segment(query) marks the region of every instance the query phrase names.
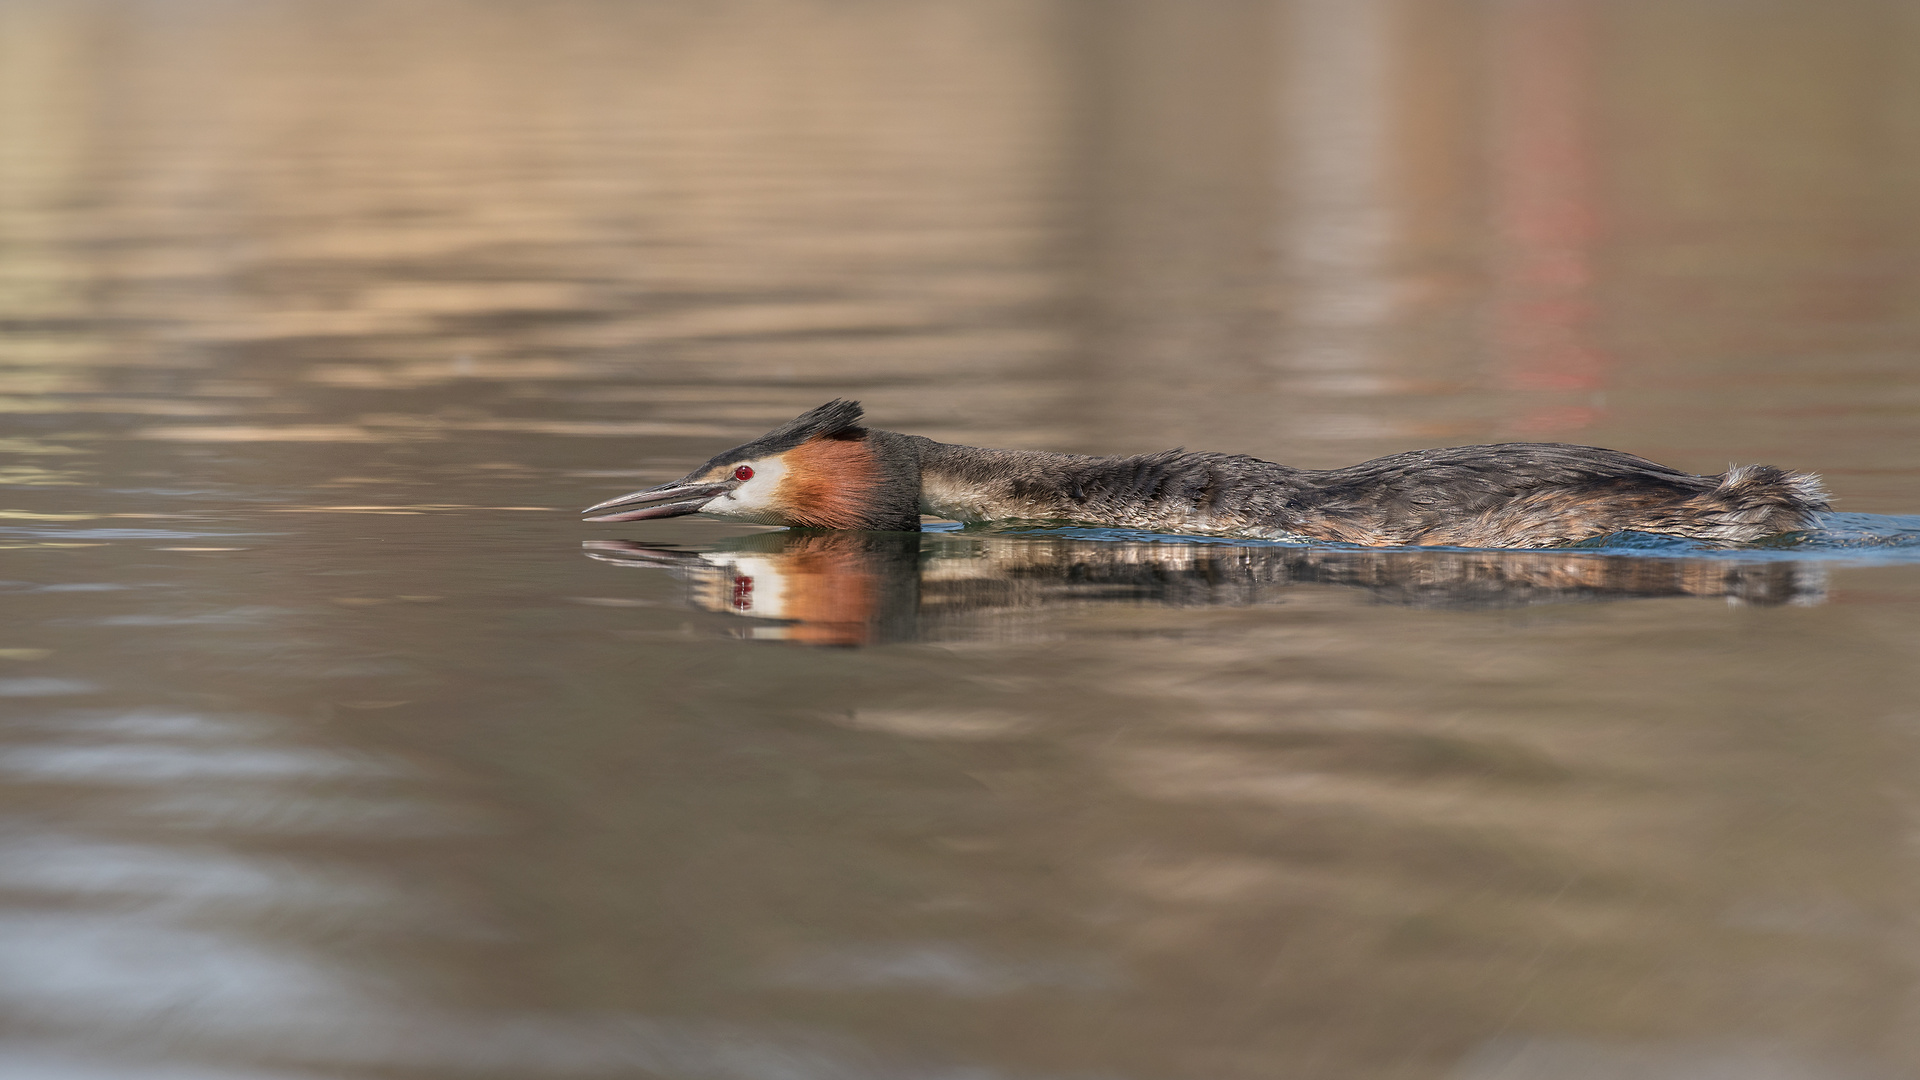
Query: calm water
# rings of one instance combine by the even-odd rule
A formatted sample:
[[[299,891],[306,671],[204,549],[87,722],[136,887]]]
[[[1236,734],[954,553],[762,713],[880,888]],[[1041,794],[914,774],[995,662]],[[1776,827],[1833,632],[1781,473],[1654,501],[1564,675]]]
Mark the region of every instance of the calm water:
[[[1920,1077],[1920,349],[1920,6],[1843,0],[1299,0],[1295,2],[452,2],[0,0],[0,1075],[47,1080],[657,1077],[663,1080],[1690,1080]],[[1745,552],[1637,540],[1566,552],[1344,551],[1068,529],[800,535],[691,519],[583,527],[575,509],[664,478],[833,396],[863,398],[877,426],[977,444],[1113,453],[1187,444],[1323,468],[1418,446],[1536,438],[1614,446],[1703,473],[1757,460],[1824,473],[1839,509],[1821,533]]]

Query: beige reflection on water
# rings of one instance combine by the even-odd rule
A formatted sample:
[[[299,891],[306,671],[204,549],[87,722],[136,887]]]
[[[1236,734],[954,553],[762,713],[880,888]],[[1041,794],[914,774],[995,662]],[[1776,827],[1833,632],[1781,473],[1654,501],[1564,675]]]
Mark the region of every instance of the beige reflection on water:
[[[1389,262],[1396,223],[1389,185],[1391,104],[1390,66],[1392,6],[1384,0],[1305,0],[1288,6],[1286,112],[1276,147],[1288,186],[1290,218],[1282,241],[1293,301],[1289,320],[1300,338],[1285,358],[1289,366],[1363,378],[1373,366],[1374,333],[1394,315],[1396,282]]]
[[[473,583],[403,552],[328,568],[408,573],[387,598],[309,576],[311,550],[266,539],[262,559],[207,572],[228,599],[171,620],[137,604],[88,648],[161,640],[221,657],[286,648],[292,668],[443,637],[443,660],[483,688],[460,709],[380,678],[334,703],[247,670],[262,716],[65,710],[99,686],[24,675],[0,686],[59,722],[9,736],[0,767],[32,817],[7,836],[4,993],[27,1068],[137,1076],[157,1055],[236,1072],[882,1077],[1009,1075],[1755,1075],[1875,1075],[1852,1058],[1914,1062],[1908,640],[1892,603],[1726,610],[1830,595],[1803,566],[1565,555],[1237,555],[1212,549],[989,540],[911,569],[825,544],[682,562],[693,592],[611,585],[529,632],[526,599],[425,624],[382,620]],[[1900,403],[1840,434],[1793,412],[1833,371],[1766,360],[1810,343],[1898,388],[1912,298],[1915,21],[1896,5],[1333,3],[117,4],[0,2],[0,412],[61,424],[9,430],[0,480],[53,487],[101,478],[96,455],[230,449],[294,478],[369,487],[362,450],[500,440],[497,464],[660,474],[840,392],[858,392],[884,426],[976,443],[1135,451],[1179,442],[1326,466],[1416,444],[1571,433],[1718,470],[1728,455],[1796,463],[1812,446],[1859,470],[1920,465]],[[611,641],[617,655],[542,654],[587,694],[564,723],[488,737],[487,671],[544,646]],[[410,487],[387,502],[287,503],[337,553],[389,516],[438,541],[517,527]],[[742,772],[738,745],[673,759],[635,719],[634,700],[736,728],[790,771]],[[899,648],[722,651],[686,628],[687,599],[723,626],[798,642]],[[469,753],[524,804],[443,782]],[[149,660],[153,683],[201,694],[207,676]],[[583,810],[579,829],[517,834],[554,805]],[[934,1064],[871,1046],[940,1045]]]
[[[1861,770],[1900,785],[1909,735],[1857,732],[1825,701],[1833,686],[1803,667],[1804,635],[1847,624],[1830,608],[1793,611],[1800,628],[1754,622],[1734,647],[1716,634],[1728,597],[1792,603],[1820,595],[1818,569],[1540,553],[1312,552],[963,535],[910,538],[768,534],[724,549],[697,553],[598,541],[589,552],[632,569],[684,575],[688,605],[757,623],[741,636],[838,647],[920,637],[968,659],[963,678],[923,654],[902,654],[857,708],[819,707],[819,723],[910,742],[985,789],[998,814],[944,818],[932,843],[958,862],[922,902],[939,911],[1034,901],[1098,946],[1042,957],[1029,985],[1099,988],[1108,979],[1145,1002],[1122,1035],[1086,1021],[1054,989],[1053,1035],[1172,1071],[1255,1076],[1283,1067],[1329,1076],[1403,1069],[1422,1076],[1713,1075],[1766,1063],[1784,1076],[1891,1076],[1912,1051],[1909,966],[1886,948],[1909,936],[1900,910],[1913,885],[1899,846],[1912,801],[1815,779],[1807,757],[1777,751],[1811,738],[1828,781]],[[790,963],[891,1017],[906,1013],[883,996],[938,985],[963,998],[997,978],[966,957],[856,946]],[[1751,692],[1699,693],[1699,680],[1719,678],[1728,646],[1752,655]],[[666,622],[655,607],[617,607],[632,586],[610,580],[595,599],[644,626]],[[1894,690],[1884,686],[1847,699],[1849,715],[1896,716]],[[1598,620],[1558,617],[1567,607],[1485,608],[1614,598]],[[1905,646],[1852,638],[1869,655]],[[1029,890],[1035,865],[1052,884]]]
[[[20,391],[62,391],[71,410],[249,416],[314,409],[310,384],[365,392],[518,382],[607,384],[644,371],[648,382],[739,386],[757,426],[817,403],[799,385],[916,381],[932,365],[950,376],[935,395],[870,393],[908,424],[950,414],[956,394],[977,414],[1054,393],[1060,330],[1033,316],[1061,295],[1051,263],[1068,94],[1057,65],[1063,17],[1053,5],[889,5],[865,9],[755,2],[708,5],[696,18],[660,5],[342,4],[322,15],[186,4],[165,19],[114,6],[21,2],[6,8],[23,63],[8,65],[8,234],[35,240],[4,254],[17,313],[89,321],[85,335],[40,331],[48,362]],[[185,368],[269,347],[283,354],[180,401],[97,397],[103,374],[138,364]],[[382,424],[292,420],[149,428],[150,438],[362,442],[404,437]],[[230,391],[263,382],[277,390],[269,400],[234,400]],[[77,192],[100,204],[84,216],[59,209]],[[727,397],[710,391],[692,408],[700,420]]]
[[[1836,20],[1794,81],[1825,114],[1768,111],[1765,83],[1808,19],[1783,7],[1701,69],[1668,52],[1712,46],[1711,15],[1564,0],[1469,3],[1112,4],[1098,14],[1069,4],[711,5],[697,18],[657,5],[342,4],[322,19],[187,3],[174,20],[138,18],[120,6],[9,3],[5,189],[7,294],[36,320],[11,332],[0,407],[234,418],[226,424],[154,424],[152,437],[363,442],[423,437],[340,414],[315,424],[294,414],[373,407],[382,391],[520,385],[520,398],[486,407],[518,419],[602,392],[634,421],[776,420],[851,386],[892,426],[984,441],[1107,451],[1187,443],[1324,466],[1415,445],[1522,437],[1593,439],[1716,471],[1727,458],[1793,457],[1794,443],[1748,415],[1680,440],[1670,413],[1728,414],[1667,398],[1667,359],[1721,330],[1674,301],[1698,284],[1699,230],[1751,234],[1733,243],[1783,274],[1710,302],[1789,312],[1895,313],[1912,281],[1892,263],[1910,219],[1867,178],[1909,170],[1901,64],[1909,24],[1889,11]],[[182,369],[266,351],[280,358],[159,397],[128,396],[141,366]],[[1874,269],[1849,291],[1768,255],[1784,244]],[[1878,101],[1890,112],[1883,140],[1841,122]],[[1844,60],[1884,22],[1872,63]],[[1595,292],[1599,258],[1616,269],[1606,298]],[[665,391],[692,392],[660,417]]]

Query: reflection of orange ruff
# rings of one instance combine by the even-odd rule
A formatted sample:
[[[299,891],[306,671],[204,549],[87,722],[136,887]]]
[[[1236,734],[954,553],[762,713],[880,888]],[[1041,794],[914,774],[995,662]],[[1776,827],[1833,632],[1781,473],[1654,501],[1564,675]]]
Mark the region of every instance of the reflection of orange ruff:
[[[814,645],[865,645],[871,637],[877,590],[870,561],[860,549],[844,544],[844,537],[830,536],[795,537],[781,559],[787,618],[795,621],[785,632],[786,639]]]
[[[860,529],[878,486],[879,476],[872,449],[863,439],[812,438],[785,454],[788,470],[777,495],[793,524],[816,528],[839,529]]]

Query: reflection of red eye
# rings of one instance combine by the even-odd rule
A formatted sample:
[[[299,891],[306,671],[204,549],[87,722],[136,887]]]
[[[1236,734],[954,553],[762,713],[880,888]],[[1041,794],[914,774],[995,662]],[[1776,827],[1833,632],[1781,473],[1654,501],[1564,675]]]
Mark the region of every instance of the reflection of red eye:
[[[750,466],[743,465],[734,470],[733,475],[736,480],[742,481],[746,481],[750,479],[754,476],[754,471]]]

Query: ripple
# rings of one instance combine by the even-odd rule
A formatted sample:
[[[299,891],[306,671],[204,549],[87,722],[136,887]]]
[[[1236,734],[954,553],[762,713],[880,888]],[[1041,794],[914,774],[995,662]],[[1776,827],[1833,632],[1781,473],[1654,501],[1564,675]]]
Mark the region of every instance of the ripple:
[[[143,816],[181,829],[216,830],[278,836],[341,836],[374,837],[392,840],[488,831],[490,827],[481,814],[442,802],[429,802],[399,797],[378,798],[361,795],[293,795],[285,793],[191,791],[157,797],[142,807]]]
[[[73,897],[144,900],[146,908],[199,912],[212,903],[256,909],[295,907],[331,909],[347,906],[366,912],[389,912],[401,898],[391,889],[279,861],[251,859],[216,850],[184,850],[159,846],[97,841],[75,837],[46,834],[0,840],[0,887],[13,892]]]
[[[43,722],[44,726],[53,727],[66,734],[106,734],[156,739],[229,739],[256,731],[262,722],[245,723],[192,713],[137,709],[123,712],[61,712]]]
[[[226,539],[284,535],[277,533],[244,533],[128,528],[104,528],[82,529],[43,527],[0,527],[0,535],[29,537],[40,539],[77,539],[126,540],[149,539],[171,540],[184,539]]]
[[[0,997],[21,1016],[85,1020],[91,1025],[154,1027],[188,1021],[208,1027],[249,1022],[240,1018],[351,1010],[372,999],[371,989],[313,962],[296,950],[275,950],[246,942],[233,935],[175,927],[154,919],[85,913],[32,912],[0,915]]]
[[[0,697],[42,697],[84,694],[96,692],[98,688],[95,684],[76,680],[40,677],[0,679]]]
[[[1536,1037],[1499,1039],[1477,1049],[1449,1075],[1449,1080],[1772,1080],[1895,1080],[1910,1074],[1876,1064],[1835,1060],[1811,1055],[1790,1046],[1747,1043],[1604,1043],[1565,1038]]]
[[[96,1047],[79,1048],[53,1044],[14,1044],[0,1047],[0,1074],[18,1080],[323,1080],[313,1075],[262,1071],[251,1067],[240,1070],[177,1064],[156,1064],[151,1056],[133,1057],[106,1056]]]
[[[993,1068],[900,1060],[849,1038],[801,1030],[761,1031],[752,1026],[632,1015],[438,1010],[395,989],[355,977],[298,949],[270,949],[232,934],[172,926],[152,919],[35,913],[0,917],[0,1000],[41,1025],[80,1026],[94,1040],[189,1036],[198,1044],[310,1065],[453,1069],[529,1075],[634,1073],[715,1080],[991,1080],[1012,1075]]]
[[[158,745],[115,745],[107,746],[23,746],[0,750],[0,771],[35,780],[131,783],[166,783],[181,780],[319,778],[393,776],[403,772],[396,765],[317,751],[231,748],[208,749]]]
[[[289,613],[287,609],[264,607],[245,607],[190,615],[132,614],[106,616],[95,619],[74,621],[80,625],[123,627],[204,626],[237,625],[247,626],[264,624]]]
[[[1101,964],[994,959],[957,946],[937,944],[842,949],[787,966],[774,974],[774,983],[821,990],[855,990],[893,988],[919,988],[964,997],[988,997],[1036,988],[1107,989],[1116,981]]]

